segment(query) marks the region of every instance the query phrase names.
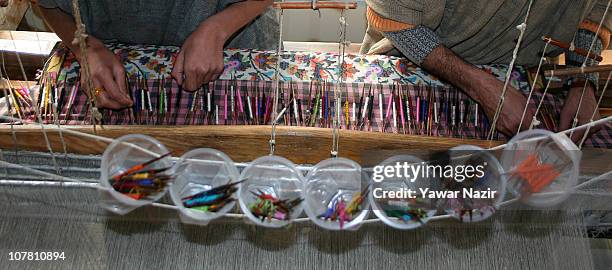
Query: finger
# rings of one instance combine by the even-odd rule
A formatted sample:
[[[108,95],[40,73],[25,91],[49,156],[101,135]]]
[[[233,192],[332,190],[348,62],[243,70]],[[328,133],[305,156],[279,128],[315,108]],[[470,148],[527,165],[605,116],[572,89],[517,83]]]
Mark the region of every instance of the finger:
[[[119,93],[123,94],[122,95],[123,103],[127,105],[127,106],[131,106],[132,104],[133,103],[129,94],[125,76],[125,70],[123,66],[118,63],[114,66],[113,71],[114,81],[115,81],[118,87]]]
[[[109,98],[107,92],[102,92],[96,97],[97,99],[97,106],[100,108],[105,108],[109,109],[118,110],[122,108],[122,106],[118,103]]]
[[[171,75],[176,81],[178,85],[182,85],[183,84],[184,72],[184,55],[183,50],[181,50],[176,59],[176,60],[173,65],[173,69],[171,73]]]
[[[203,75],[204,75],[208,72],[208,68],[200,68],[194,65],[187,65],[185,68],[186,73],[185,71],[184,89],[188,91],[195,91],[202,83],[204,78]]]
[[[112,104],[112,108],[120,107],[116,109],[118,109],[130,106],[132,105],[132,101],[124,96],[127,94],[121,92],[118,85],[115,81],[109,70],[105,72],[98,72],[98,78],[100,82],[105,90],[104,92],[109,100]]]
[[[217,80],[223,73],[225,67],[223,63],[223,60],[221,60],[219,65],[216,68],[211,77],[209,81],[205,82],[206,83]]]
[[[215,77],[218,76],[218,72],[217,72],[214,70],[210,70],[205,74],[204,74],[202,83],[207,83],[213,80],[214,80]]]

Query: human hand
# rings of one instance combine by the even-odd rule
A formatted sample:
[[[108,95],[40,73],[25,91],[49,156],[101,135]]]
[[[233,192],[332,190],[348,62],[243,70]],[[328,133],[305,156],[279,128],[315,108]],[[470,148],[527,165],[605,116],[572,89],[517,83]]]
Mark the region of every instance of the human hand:
[[[583,87],[575,87],[570,89],[560,116],[560,120],[559,131],[570,129],[572,127],[578,106],[580,102],[580,97],[582,94]],[[578,120],[577,126],[585,124],[589,122],[597,106],[597,103],[591,83],[587,85],[577,118]],[[576,131],[572,134],[571,138],[575,143],[582,139],[586,130],[582,130]],[[589,136],[594,133],[600,130],[602,126],[594,126],[590,128]],[[600,119],[600,113],[596,112],[593,119],[595,121]]]
[[[190,91],[196,91],[201,85],[217,79],[222,73],[224,68],[223,53],[223,47],[226,41],[227,37],[222,28],[213,22],[205,21],[186,39],[176,60],[171,74],[178,84],[183,86],[183,89]]]
[[[89,67],[94,90],[88,91],[88,85],[83,75],[81,78],[81,85],[85,91],[86,95],[94,94],[96,99],[96,104],[98,108],[105,108],[117,110],[132,106],[133,102],[128,94],[124,67],[114,54],[109,50],[98,40],[90,36],[88,39],[87,58],[87,62]],[[82,62],[80,53],[75,53],[79,62]],[[94,89],[101,89],[105,89],[96,95]]]

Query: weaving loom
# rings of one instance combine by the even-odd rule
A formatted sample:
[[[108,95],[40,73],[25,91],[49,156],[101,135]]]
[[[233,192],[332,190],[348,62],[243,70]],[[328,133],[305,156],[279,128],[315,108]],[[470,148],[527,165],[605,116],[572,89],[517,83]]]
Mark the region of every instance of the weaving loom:
[[[101,110],[101,118],[96,119],[85,91],[80,91],[81,71],[74,57],[60,44],[53,52],[46,64],[35,88],[10,85],[6,111],[0,131],[1,162],[4,172],[0,185],[0,204],[7,216],[19,222],[46,215],[75,222],[90,222],[104,216],[111,231],[107,256],[143,256],[143,252],[127,251],[114,245],[132,245],[114,234],[145,232],[156,235],[155,221],[164,223],[177,250],[198,249],[207,258],[216,258],[214,248],[200,246],[212,244],[230,254],[253,251],[288,268],[319,268],[340,263],[342,269],[380,267],[365,257],[373,256],[392,268],[391,259],[406,260],[405,254],[422,251],[411,263],[418,267],[431,267],[431,258],[447,258],[449,265],[464,268],[493,263],[500,267],[543,268],[595,268],[586,242],[581,239],[583,210],[609,211],[609,150],[612,146],[612,130],[608,118],[574,128],[570,131],[603,124],[601,130],[576,147],[557,126],[563,96],[541,88],[531,95],[534,76],[522,67],[498,65],[479,67],[523,92],[535,106],[543,101],[537,117],[543,123],[538,127],[560,133],[537,130],[543,134],[534,138],[564,145],[569,154],[579,153],[580,158],[568,161],[580,170],[562,203],[542,209],[529,202],[532,198],[513,189],[511,198],[469,209],[454,205],[446,212],[433,210],[411,222],[430,229],[400,234],[383,227],[383,222],[391,227],[389,213],[380,216],[371,193],[373,167],[392,155],[409,154],[424,160],[436,160],[438,154],[457,146],[489,151],[501,160],[508,148],[530,142],[526,132],[512,140],[496,132],[489,134],[495,128],[478,104],[463,93],[401,58],[346,54],[342,35],[340,53],[284,51],[225,50],[225,71],[218,80],[205,85],[195,92],[184,91],[168,76],[179,47],[107,44],[125,65],[130,93],[135,106],[121,111]],[[284,166],[295,175],[277,175],[278,179],[315,179],[325,162],[341,161],[358,172],[356,179],[362,180],[346,199],[334,201],[332,208],[356,206],[362,215],[336,224],[332,215],[300,214],[305,194],[291,201],[278,190],[269,192],[260,184],[248,194],[249,180],[273,171],[253,172],[261,168]],[[190,162],[220,164],[218,175],[227,185],[206,183],[204,189],[188,194],[175,190],[181,181],[181,167]],[[155,174],[168,173],[159,190],[136,197],[124,185],[140,173]],[[157,266],[189,268],[198,263],[174,251],[178,262],[159,262],[169,253],[154,251],[138,267]],[[215,189],[232,190],[222,205],[206,204],[205,215],[193,215],[203,194]],[[525,254],[525,260],[513,260],[511,255],[483,258],[477,254],[499,248],[500,240],[509,243],[508,252]],[[77,267],[93,262],[108,267],[128,268],[99,255],[92,259],[71,259],[70,266]],[[235,268],[270,268],[272,264],[254,255],[234,264]],[[283,227],[293,223],[293,228],[275,231],[258,228],[236,233],[243,226],[232,218],[239,218],[264,227]],[[317,263],[288,261],[277,257],[297,257],[304,250],[324,259]],[[256,212],[254,204],[285,202],[276,208],[288,208],[272,214]],[[223,242],[229,239],[255,242],[254,246],[240,249]],[[73,242],[71,251],[87,257],[95,251]],[[164,250],[166,245],[161,238],[144,239],[139,236],[137,241],[151,241],[149,245]],[[357,231],[332,233],[317,229],[311,232],[311,222],[327,229]],[[231,267],[223,260],[210,262],[210,268]],[[536,155],[551,150],[536,144],[532,150]],[[276,4],[277,8],[314,8],[307,6]],[[498,239],[489,243],[476,239],[483,235]],[[489,220],[471,224],[473,214]],[[126,219],[132,231],[127,233],[120,228]],[[207,229],[206,240],[199,239],[198,230]],[[214,237],[217,227],[224,227],[219,239]],[[530,235],[544,235],[538,240],[525,240]],[[67,206],[62,211],[44,204]],[[352,6],[342,2],[342,14]],[[493,210],[485,216],[479,212],[486,208]],[[119,218],[101,209],[127,216]],[[31,213],[32,217],[18,215],[20,211]],[[445,253],[440,246],[458,251]],[[370,203],[377,213],[369,215]],[[552,75],[545,80],[562,81]],[[213,169],[208,168],[199,173],[203,176]],[[428,234],[436,235],[438,239],[430,241]],[[521,235],[516,239],[505,230]],[[404,243],[415,243],[415,247],[407,248]],[[175,235],[185,233],[187,241]],[[285,249],[293,255],[278,254]],[[506,194],[505,183],[499,191]],[[29,204],[39,205],[34,211]]]

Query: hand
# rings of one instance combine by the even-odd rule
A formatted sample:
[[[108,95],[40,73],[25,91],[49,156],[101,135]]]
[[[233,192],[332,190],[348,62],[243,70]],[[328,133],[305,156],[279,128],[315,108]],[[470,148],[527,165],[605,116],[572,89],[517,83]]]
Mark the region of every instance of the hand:
[[[570,89],[564,106],[561,112],[559,131],[570,129],[572,127],[578,106],[580,102],[580,97],[582,94],[583,87],[576,87]],[[597,104],[593,89],[589,83],[586,88],[578,116],[578,122],[577,126],[585,124],[590,121]],[[585,129],[574,132],[571,138],[574,142],[580,141],[584,135],[586,129]],[[595,133],[602,128],[599,126],[594,126],[590,128],[590,134],[588,135]],[[600,119],[600,115],[597,111],[593,119],[595,121]]]
[[[226,35],[222,27],[218,26],[213,22],[205,21],[190,35],[184,43],[176,60],[171,74],[178,84],[183,86],[183,89],[190,91],[196,91],[201,85],[217,79],[222,73],[224,68],[223,53],[223,47],[226,41]]]
[[[527,98],[511,85],[506,91],[505,100],[496,125],[496,129],[503,134],[510,137],[515,135],[520,125],[522,130],[521,131],[529,129],[535,110],[535,108],[530,104],[526,112],[525,116],[521,125],[520,124],[523,111],[527,102]],[[477,100],[482,106],[491,124],[496,111],[503,88],[503,84],[504,83],[491,76],[487,76],[491,78],[482,81],[483,85],[485,89],[480,89]]]
[[[124,67],[112,52],[107,49],[100,41],[90,36],[88,39],[87,58],[87,62],[89,66],[94,89],[99,88],[105,89],[96,97],[96,104],[98,108],[105,108],[117,110],[132,106],[133,102],[128,94]],[[81,76],[81,85],[85,91],[86,95],[94,92],[95,90],[88,91],[87,87],[88,85],[83,76]],[[77,58],[81,63],[81,56],[76,52]]]

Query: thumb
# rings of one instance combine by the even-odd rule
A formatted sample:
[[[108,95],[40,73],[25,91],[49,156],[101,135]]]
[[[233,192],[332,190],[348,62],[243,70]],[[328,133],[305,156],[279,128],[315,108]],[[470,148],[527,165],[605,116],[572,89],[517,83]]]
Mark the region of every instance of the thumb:
[[[176,60],[173,65],[173,69],[171,73],[171,76],[176,80],[178,85],[182,85],[183,84],[184,66],[184,58],[185,60],[184,52],[185,51],[181,50],[176,59]]]

